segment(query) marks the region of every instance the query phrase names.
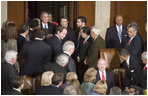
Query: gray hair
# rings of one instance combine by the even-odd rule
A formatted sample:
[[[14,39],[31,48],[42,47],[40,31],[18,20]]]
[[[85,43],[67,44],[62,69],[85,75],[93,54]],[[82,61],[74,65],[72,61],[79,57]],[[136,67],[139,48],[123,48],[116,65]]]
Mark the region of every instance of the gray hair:
[[[74,43],[71,41],[66,41],[63,46],[63,51],[69,51],[70,49],[75,47]]]
[[[8,63],[10,63],[13,58],[17,58],[17,52],[13,50],[8,50],[5,54],[5,61]]]
[[[95,35],[99,36],[101,32],[102,31],[94,26],[92,26],[91,31],[92,32],[96,33],[95,34]]]
[[[111,88],[110,91],[110,95],[121,95],[122,90],[119,88],[119,87],[115,86]]]
[[[57,57],[56,62],[56,63],[60,65],[61,66],[63,64],[67,64],[69,60],[69,56],[68,56],[65,54],[61,54]]]
[[[147,51],[144,51],[142,54],[142,58],[147,59]]]
[[[64,89],[63,94],[66,95],[77,95],[77,92],[74,87],[70,85],[71,86],[68,86]]]
[[[129,24],[129,27],[128,25],[127,29],[132,28],[137,32],[138,30],[138,26],[135,24]]]

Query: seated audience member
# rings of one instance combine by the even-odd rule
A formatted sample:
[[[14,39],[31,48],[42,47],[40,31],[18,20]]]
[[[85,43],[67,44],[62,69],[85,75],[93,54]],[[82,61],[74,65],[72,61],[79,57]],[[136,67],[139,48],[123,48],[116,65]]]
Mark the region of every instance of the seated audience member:
[[[96,79],[97,71],[97,70],[93,68],[90,68],[85,72],[84,77],[84,81],[81,85],[82,91],[83,91],[88,94],[88,93],[92,93],[95,85],[94,83]]]
[[[123,62],[125,67],[124,66],[125,70],[125,81],[124,79],[125,85],[125,91],[130,92],[130,90],[131,90],[133,89],[129,87],[132,85],[137,85],[138,86],[140,74],[141,68],[139,61],[138,62],[136,58],[135,60],[135,57],[129,54],[129,52],[125,49],[120,49],[119,53],[121,62]]]
[[[121,95],[122,91],[118,86],[115,86],[111,88],[110,91],[110,95]]]
[[[105,95],[108,88],[106,82],[103,80],[99,80],[96,84],[94,88],[94,92],[92,93],[87,94],[89,95]]]
[[[47,71],[43,73],[41,79],[41,84],[37,89],[37,90],[36,94],[39,95],[48,95],[52,94],[48,91],[51,86],[52,82],[52,78],[54,74],[52,71]]]
[[[54,35],[55,28],[54,24],[53,24],[47,21],[49,20],[48,13],[46,11],[42,11],[40,17],[41,21],[40,25],[41,23],[41,28],[43,28],[47,30],[48,31],[46,35],[49,34],[53,34]]]
[[[62,44],[63,44],[67,41],[69,40],[74,42],[75,44],[75,32],[68,24],[68,17],[67,16],[63,16],[60,18],[60,22],[61,26],[66,28],[67,29],[67,33],[66,37],[62,40]]]
[[[66,82],[60,86],[60,89],[64,90],[64,87],[65,89],[68,85],[69,86],[71,80],[76,79],[77,81],[78,77],[77,74],[73,72],[68,72],[66,75]]]
[[[74,43],[71,41],[66,41],[63,46],[63,54],[67,54],[65,55],[69,56],[69,61],[67,65],[69,71],[71,72],[75,72],[76,74],[76,66],[75,62],[72,58],[71,55],[73,54],[75,47]]]
[[[97,68],[98,56],[99,52],[100,54],[99,50],[105,48],[105,42],[101,36],[100,35],[100,29],[95,28],[97,27],[92,27],[91,32],[91,36],[94,40],[91,46],[88,51],[88,56],[87,56],[85,61],[84,62],[87,66],[88,64],[88,68],[95,67],[93,68]],[[99,57],[100,59],[100,56]]]
[[[130,24],[127,28],[128,29],[128,33],[129,39],[124,48],[129,52],[129,54],[134,56],[139,59],[140,59],[142,51],[142,48],[143,44],[142,46],[143,42],[142,39],[139,33],[138,32],[138,26],[134,24]]]
[[[22,23],[20,30],[20,34],[17,39],[17,40],[18,53],[20,53],[20,51],[24,44],[27,40],[26,39],[27,34],[28,36],[29,29],[29,25],[24,23],[23,25]]]
[[[68,56],[64,54],[61,54],[57,57],[56,62],[56,63],[49,62],[44,65],[44,71],[53,71],[55,73],[63,73],[64,75],[65,77],[66,75],[68,71],[68,70],[65,66],[68,64],[69,60],[69,56]]]
[[[128,39],[127,27],[123,25],[123,17],[121,15],[117,15],[115,18],[115,20],[116,24],[108,28],[106,32],[105,43],[106,41],[106,47],[109,48],[123,48],[125,45]]]
[[[49,20],[47,21],[55,25],[56,28],[58,25],[58,23],[51,20],[53,20],[52,14],[49,12],[48,13],[48,18]]]
[[[144,65],[142,69],[142,71],[140,75],[140,82],[139,80],[140,84],[139,83],[140,87],[144,90],[147,89],[147,51],[144,51],[142,54],[141,58]]]
[[[82,91],[79,81],[76,79],[72,79],[70,82],[70,86],[73,86],[77,93],[77,95],[85,95],[86,93]]]
[[[9,95],[22,95],[21,90],[23,89],[24,85],[24,81],[22,77],[21,76],[17,76],[19,77],[16,77],[11,80],[11,84],[13,89],[10,91]]]
[[[47,42],[50,46],[51,44],[51,46],[53,50],[53,60],[55,60],[56,56],[62,52],[63,52],[62,48],[62,44],[61,40],[64,39],[67,33],[67,29],[61,26],[59,26],[56,30],[56,31],[55,35],[49,38],[48,38]]]
[[[130,94],[126,91],[124,89],[121,93],[121,95],[128,95]]]
[[[30,22],[29,27],[30,27],[29,30],[29,38],[31,41],[35,39],[36,38],[35,33],[36,35],[36,31],[35,30],[40,28],[40,20],[41,19],[35,18]]]
[[[63,94],[64,95],[77,95],[77,92],[73,86],[68,86],[64,89]]]
[[[88,55],[88,51],[90,47],[93,42],[93,40],[91,36],[90,35],[90,29],[87,27],[83,27],[82,29],[81,27],[80,33],[83,39],[81,39],[80,43],[77,49],[76,48],[77,52],[77,62],[78,62],[77,66],[78,70],[77,68],[78,72],[79,75],[78,75],[81,82],[83,81],[83,77],[85,72],[88,68],[88,66],[84,64],[84,61],[87,55]]]
[[[63,90],[62,92],[60,88],[59,88],[62,84],[63,83],[64,75],[61,73],[55,73],[52,78],[52,82],[51,86],[48,91],[49,91],[49,94],[52,95],[63,95]]]
[[[20,53],[20,58],[23,59],[24,59],[24,63],[23,68],[21,74],[24,75],[30,75],[34,77],[40,74],[42,74],[43,70],[43,65],[50,61],[51,59],[52,52],[51,49],[50,45],[46,44],[43,40],[45,37],[45,30],[43,29],[37,29],[37,31],[35,32],[37,32],[35,40],[31,41],[25,43]]]
[[[109,94],[110,90],[110,87],[111,89],[114,85],[115,86],[114,74],[111,72],[107,70],[106,71],[107,63],[103,58],[100,58],[98,61],[97,68],[98,66],[98,71],[96,76],[96,80],[95,83],[100,80],[104,80],[107,84],[108,88],[107,89],[107,93],[105,94]]]
[[[17,60],[17,52],[12,50],[10,50],[6,52],[5,57],[5,63],[4,61],[1,65],[1,94],[3,94],[7,95],[10,90],[12,89],[10,81],[11,79],[17,77],[18,75],[18,74],[13,65],[14,65]]]

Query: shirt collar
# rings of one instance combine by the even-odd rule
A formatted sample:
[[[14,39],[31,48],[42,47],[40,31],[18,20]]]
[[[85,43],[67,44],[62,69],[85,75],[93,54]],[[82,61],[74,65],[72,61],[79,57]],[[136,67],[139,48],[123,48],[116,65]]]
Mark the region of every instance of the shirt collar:
[[[43,40],[43,39],[36,37],[35,40]]]
[[[60,39],[58,40],[61,40],[59,36],[56,34],[54,35],[56,36]]]
[[[21,92],[21,90],[14,88],[13,89],[20,92]]]
[[[130,55],[129,57],[128,55],[128,59],[126,61],[127,64],[129,64]]]
[[[70,56],[72,55],[67,52],[65,50],[64,53],[68,54]]]
[[[85,42],[89,39],[90,35],[88,35],[86,39],[85,37]]]
[[[24,36],[22,37],[26,38],[26,36],[22,34],[19,35]]]
[[[131,42],[133,38],[138,34],[136,33],[132,38],[131,36],[130,42]]]

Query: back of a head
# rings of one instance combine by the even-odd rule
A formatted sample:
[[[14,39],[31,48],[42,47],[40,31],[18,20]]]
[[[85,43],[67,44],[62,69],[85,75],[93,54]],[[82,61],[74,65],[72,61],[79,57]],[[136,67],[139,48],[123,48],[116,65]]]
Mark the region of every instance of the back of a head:
[[[130,55],[128,51],[126,49],[122,48],[119,50],[119,55],[122,56],[126,57]]]
[[[73,79],[70,81],[70,85],[71,85],[77,90],[81,89],[79,81],[77,79]]]
[[[87,21],[86,22],[86,17],[82,16],[78,16],[80,17],[76,18],[82,20],[80,21],[86,23]]]
[[[56,63],[60,65],[61,66],[63,65],[61,64],[67,65],[67,64],[69,61],[69,56],[68,56],[65,54],[61,54],[57,57],[56,62]]]
[[[78,79],[78,77],[76,73],[74,72],[68,72],[66,75],[66,81],[71,81],[73,79]]]
[[[23,33],[27,31],[28,29],[29,31],[29,25],[25,23],[21,25],[20,29],[20,33]]]
[[[12,59],[17,57],[17,52],[13,50],[10,50],[6,52],[5,55],[5,61],[8,63],[10,63]]]
[[[96,84],[94,88],[94,92],[98,93],[99,94],[106,94],[107,88],[108,88],[106,82],[102,80],[99,80]]]
[[[12,78],[10,82],[11,82],[12,87],[18,89],[23,83],[24,85],[24,81],[22,77],[21,76],[17,76],[19,77]]]
[[[52,78],[52,83],[53,85],[57,85],[61,82],[63,82],[64,76],[64,74],[60,73],[55,73]]]
[[[110,95],[121,95],[122,90],[117,86],[115,86],[111,88],[110,91]]]
[[[63,51],[68,51],[72,48],[75,48],[75,46],[73,42],[71,41],[66,41],[63,45]]]
[[[73,86],[66,86],[68,87],[64,88],[64,90],[63,94],[66,95],[77,95],[77,92]]]
[[[34,28],[38,27],[39,23],[39,21],[38,20],[34,20],[34,19],[30,22],[30,26],[29,24],[30,28],[34,29]]]
[[[48,85],[52,84],[52,78],[54,74],[52,71],[47,71],[42,74],[41,82],[41,86],[50,86]]]
[[[35,30],[36,32],[36,37],[40,38],[44,38],[45,36],[46,30],[42,28],[37,29]]]
[[[90,35],[90,31],[89,27],[84,27],[86,26],[82,27],[83,33],[88,34],[86,35]]]
[[[90,82],[94,83],[96,79],[97,71],[95,68],[90,68],[85,72],[84,77],[84,82]]]
[[[101,32],[101,30],[94,26],[92,26],[91,31],[92,32],[96,33],[95,34],[95,35],[99,36]]]
[[[64,29],[68,30],[64,27],[60,26],[58,26],[55,33],[56,35],[59,31],[61,33],[63,30]]]

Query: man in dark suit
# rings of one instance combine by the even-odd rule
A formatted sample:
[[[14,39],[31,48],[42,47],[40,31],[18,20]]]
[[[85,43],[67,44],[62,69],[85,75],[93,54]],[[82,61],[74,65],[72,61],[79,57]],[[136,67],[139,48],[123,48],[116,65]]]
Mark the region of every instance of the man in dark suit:
[[[41,17],[41,21],[40,25],[41,23],[41,28],[47,29],[48,31],[46,34],[46,35],[51,34],[55,35],[54,34],[55,28],[54,24],[53,24],[47,21],[49,20],[48,13],[46,11],[42,11],[44,12],[41,12],[40,19]]]
[[[53,50],[53,57],[52,58],[54,62],[56,56],[62,52],[63,52],[62,49],[62,41],[60,40],[64,39],[67,33],[67,29],[65,27],[59,26],[56,30],[56,32],[54,36],[50,37],[47,41],[48,44],[51,45],[51,46]]]
[[[75,31],[69,26],[68,25],[68,18],[66,16],[62,16],[60,20],[60,22],[61,26],[66,28],[67,30],[67,35],[66,36],[62,41],[63,44],[67,41],[69,40],[75,42]]]
[[[121,62],[123,62],[125,70],[125,91],[130,92],[132,92],[130,90],[134,89],[129,86],[134,85],[138,86],[139,82],[139,80],[141,69],[141,65],[140,61],[137,60],[139,59],[137,59],[133,56],[129,54],[129,52],[125,49],[121,48],[123,49],[120,49],[119,53]]]
[[[131,54],[129,55],[132,55],[139,59],[141,58],[142,49],[143,43],[142,39],[140,35],[137,31],[138,29],[136,25],[129,25],[128,28],[128,36],[130,37],[124,48]]]
[[[12,50],[10,50],[6,52],[5,57],[5,61],[7,62],[3,62],[1,65],[1,94],[6,95],[8,95],[9,91],[12,89],[10,81],[11,79],[17,77],[18,75],[18,74],[13,65],[14,65],[17,60],[17,52]]]
[[[18,53],[20,53],[20,51],[24,44],[27,40],[26,39],[27,34],[28,36],[29,29],[29,25],[24,23],[23,25],[22,23],[20,30],[20,34],[17,39],[17,40]]]
[[[21,76],[17,76],[19,77],[16,77],[11,80],[11,84],[13,89],[10,91],[9,95],[22,95],[21,90],[23,89],[24,85],[24,81],[22,77]]]
[[[94,67],[92,68],[97,68],[97,66],[98,58],[99,58],[101,57],[97,55],[100,53],[99,50],[105,48],[106,48],[105,45],[105,41],[103,39],[100,35],[100,30],[95,27],[92,27],[91,32],[91,36],[94,40],[91,46],[88,51],[88,55],[84,61],[85,64],[88,65],[88,68]]]
[[[20,53],[20,58],[23,59],[24,59],[24,63],[23,68],[21,74],[24,75],[30,75],[34,77],[42,73],[43,71],[43,64],[44,64],[50,61],[51,60],[52,50],[50,45],[46,44],[43,40],[45,37],[45,30],[43,29],[37,29],[36,32],[36,36],[35,40],[31,41],[25,43],[23,48],[22,49]]]
[[[63,83],[64,75],[61,73],[55,73],[52,78],[52,84],[50,86],[44,87],[40,86],[38,89],[36,94],[39,95],[63,95],[63,91],[60,89],[59,88],[62,84]]]
[[[121,15],[117,15],[115,19],[116,24],[115,25],[108,28],[106,32],[106,37],[105,40],[107,49],[108,48],[123,48],[125,45],[128,39],[127,27],[122,24],[123,22],[123,17]]]
[[[69,56],[68,56],[64,54],[60,54],[57,58],[56,61],[56,63],[49,62],[45,64],[44,65],[44,71],[53,71],[55,73],[63,73],[65,77],[68,71],[67,67],[65,66],[68,64],[69,60]]]
[[[101,58],[98,60],[97,68],[98,66],[98,72],[96,76],[96,80],[95,83],[97,83],[97,81],[102,80],[106,81],[108,89],[107,90],[106,94],[109,94],[110,90],[113,86],[115,86],[114,74],[111,72],[106,70],[107,64],[105,60]]]

